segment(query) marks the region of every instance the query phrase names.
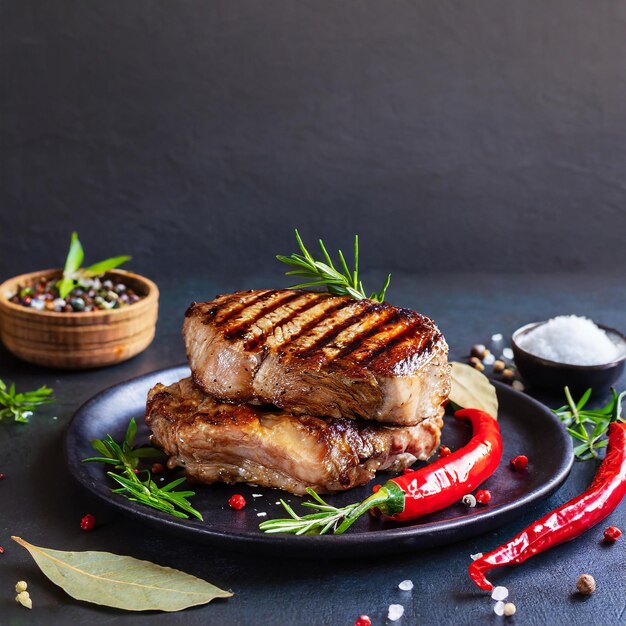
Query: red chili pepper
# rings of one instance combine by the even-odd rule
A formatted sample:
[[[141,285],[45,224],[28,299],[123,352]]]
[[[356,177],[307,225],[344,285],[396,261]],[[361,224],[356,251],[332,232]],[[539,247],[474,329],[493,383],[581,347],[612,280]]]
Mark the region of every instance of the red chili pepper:
[[[502,441],[497,421],[487,413],[476,409],[461,409],[454,414],[456,418],[470,422],[473,429],[473,437],[463,448],[416,471],[404,474],[390,480],[348,514],[335,532],[341,534],[354,523],[358,517],[371,508],[375,507],[385,516],[396,521],[408,521],[445,508],[461,500],[463,496],[472,491],[494,473],[500,462],[502,454]]]
[[[354,626],[371,626],[371,619],[366,615],[360,615],[355,621]]]
[[[623,534],[620,529],[614,526],[608,526],[604,531],[604,538],[606,542],[612,543],[616,542],[618,538]]]
[[[80,527],[82,530],[89,531],[93,529],[96,525],[96,521],[95,517],[91,514],[87,514],[81,519],[80,523]]]
[[[626,495],[626,423],[615,422],[609,425],[607,453],[588,489],[583,493],[540,519],[522,531],[507,543],[486,554],[469,565],[468,573],[477,586],[485,590],[491,590],[493,586],[484,575],[492,569],[508,565],[521,563],[533,556],[552,547],[575,538],[598,523],[612,512]]]

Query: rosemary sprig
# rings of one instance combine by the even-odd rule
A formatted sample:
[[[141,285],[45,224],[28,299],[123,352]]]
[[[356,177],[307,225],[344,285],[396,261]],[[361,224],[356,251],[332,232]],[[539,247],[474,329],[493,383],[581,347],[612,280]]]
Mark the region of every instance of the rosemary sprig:
[[[343,519],[360,504],[358,503],[339,508],[326,503],[312,488],[306,488],[307,492],[316,502],[302,502],[302,506],[313,509],[318,512],[302,516],[297,515],[287,502],[281,499],[281,503],[291,518],[266,520],[260,524],[259,528],[266,533],[287,533],[299,535],[308,534],[325,534],[331,530],[335,532]]]
[[[35,390],[25,392],[17,393],[14,383],[9,386],[0,378],[0,422],[6,417],[13,418],[14,422],[27,423],[32,415],[36,407],[54,402],[53,390],[45,385]]]
[[[86,279],[102,275],[108,271],[121,265],[132,258],[126,255],[109,258],[91,265],[86,268],[80,268],[84,258],[84,251],[76,232],[72,232],[70,245],[66,259],[62,277],[56,284],[61,298],[66,298],[78,283]]]
[[[589,460],[598,457],[598,450],[607,446],[608,441],[606,436],[610,423],[614,421],[624,421],[621,414],[621,407],[622,401],[626,395],[626,390],[618,394],[615,389],[611,388],[612,398],[606,405],[597,409],[585,409],[592,392],[591,388],[587,389],[579,401],[575,402],[568,387],[564,387],[567,404],[553,411],[565,425],[568,432],[575,440],[582,442],[574,447],[574,455],[580,460]]]
[[[332,531],[333,534],[342,534],[352,526],[356,520],[369,510],[375,507],[389,503],[390,494],[385,486],[362,501],[342,507],[335,507],[326,502],[311,488],[306,489],[307,493],[313,498],[313,502],[308,501],[302,502],[302,506],[314,509],[316,513],[300,516],[282,499],[280,501],[282,505],[289,514],[291,518],[266,520],[259,525],[259,529],[269,534],[278,533],[285,533],[298,535],[309,534],[322,535]]]
[[[324,261],[315,260],[305,246],[296,228],[295,235],[302,254],[293,253],[289,256],[277,255],[278,260],[295,269],[285,272],[289,276],[300,276],[309,280],[293,286],[292,288],[326,287],[329,292],[335,295],[349,295],[356,299],[363,299],[368,298],[359,276],[359,245],[358,234],[354,240],[354,268],[350,270],[341,249],[338,251],[339,261],[339,267],[335,266],[321,238],[319,242]],[[383,303],[391,278],[389,273],[380,291],[371,293],[369,299]]]
[[[106,474],[121,486],[111,491],[122,495],[130,500],[170,514],[175,517],[187,519],[191,515],[202,521],[202,515],[189,503],[188,498],[196,494],[192,491],[173,491],[186,479],[183,477],[175,480],[160,488],[152,479],[148,470],[137,472],[138,461],[143,458],[161,456],[161,452],[151,447],[135,447],[134,442],[137,428],[134,418],[130,420],[124,440],[120,446],[109,434],[102,440],[95,439],[91,442],[94,449],[103,456],[85,458],[82,462],[100,462],[113,465],[115,471],[110,471]],[[139,478],[140,473],[148,476],[144,481]]]

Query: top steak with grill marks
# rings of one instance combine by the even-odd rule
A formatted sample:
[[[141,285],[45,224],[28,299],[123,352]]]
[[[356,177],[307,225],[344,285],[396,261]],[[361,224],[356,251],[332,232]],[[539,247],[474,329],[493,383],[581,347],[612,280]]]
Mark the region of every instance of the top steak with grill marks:
[[[413,311],[386,304],[317,292],[290,290],[253,290],[220,296],[210,302],[192,304],[186,313],[183,331],[187,354],[195,383],[208,393],[221,400],[275,405],[293,413],[332,417],[362,418],[400,425],[414,425],[427,418],[440,416],[449,391],[450,377],[447,355],[448,347],[442,334],[431,320]]]

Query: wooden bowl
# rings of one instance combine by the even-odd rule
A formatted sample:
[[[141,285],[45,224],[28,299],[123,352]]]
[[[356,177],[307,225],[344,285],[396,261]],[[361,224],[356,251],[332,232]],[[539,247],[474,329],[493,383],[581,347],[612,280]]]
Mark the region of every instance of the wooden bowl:
[[[152,281],[139,275],[121,270],[113,270],[105,274],[112,279],[121,281],[142,297],[138,302],[118,309],[71,313],[40,311],[10,302],[10,298],[16,293],[18,286],[30,286],[43,277],[60,277],[61,270],[46,270],[13,277],[0,285],[0,337],[8,350],[23,360],[43,366],[67,369],[84,369],[110,365],[124,361],[145,350],[153,340],[158,313],[158,288]]]

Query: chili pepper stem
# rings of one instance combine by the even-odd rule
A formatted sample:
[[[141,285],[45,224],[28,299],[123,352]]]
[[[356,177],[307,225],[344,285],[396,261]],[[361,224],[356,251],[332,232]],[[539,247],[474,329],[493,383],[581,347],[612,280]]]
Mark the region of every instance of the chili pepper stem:
[[[375,508],[380,508],[383,513],[387,515],[393,515],[403,510],[405,497],[401,489],[395,483],[389,482],[384,485],[376,492],[372,494],[349,512],[335,531],[335,534],[342,534],[361,516],[370,509]]]

